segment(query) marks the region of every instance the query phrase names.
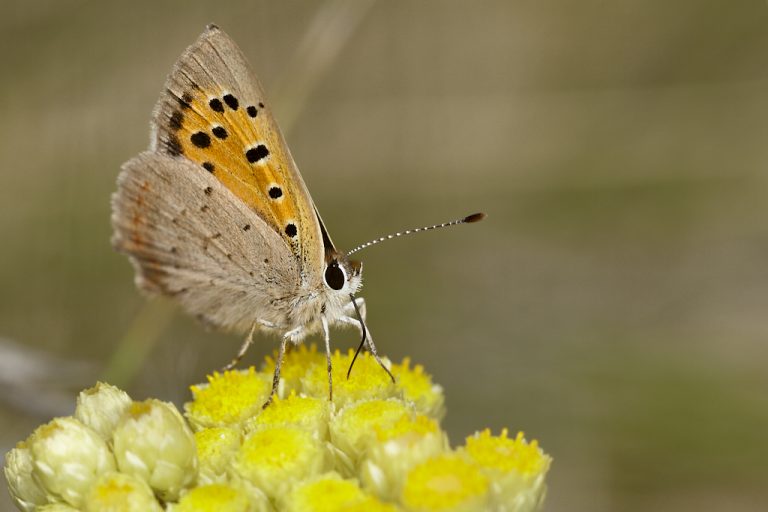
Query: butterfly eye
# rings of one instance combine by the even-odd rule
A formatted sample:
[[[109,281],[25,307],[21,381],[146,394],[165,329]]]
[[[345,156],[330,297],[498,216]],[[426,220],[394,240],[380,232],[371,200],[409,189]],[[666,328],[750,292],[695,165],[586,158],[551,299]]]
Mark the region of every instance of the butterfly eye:
[[[344,271],[335,260],[326,267],[324,278],[327,285],[334,290],[338,290],[342,289],[346,280],[346,276]]]

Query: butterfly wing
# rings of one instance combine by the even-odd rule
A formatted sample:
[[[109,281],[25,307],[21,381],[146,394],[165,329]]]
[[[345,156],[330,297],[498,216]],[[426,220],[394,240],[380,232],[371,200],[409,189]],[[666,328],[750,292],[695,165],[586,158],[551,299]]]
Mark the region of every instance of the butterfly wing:
[[[186,159],[196,164],[198,171],[208,173],[228,189],[280,236],[297,260],[302,279],[313,288],[322,280],[323,243],[319,222],[310,196],[266,102],[262,88],[235,42],[216,26],[210,25],[194,44],[187,49],[175,65],[154,112],[152,149],[173,157]]]
[[[146,152],[125,163],[118,179],[118,189],[113,198],[113,243],[117,249],[128,254],[137,272],[136,278],[139,288],[175,297],[188,312],[222,328],[241,331],[248,329],[257,318],[279,324],[289,317],[291,309],[290,297],[295,297],[301,284],[296,259],[278,233],[264,222],[261,217],[212,175],[190,160]]]

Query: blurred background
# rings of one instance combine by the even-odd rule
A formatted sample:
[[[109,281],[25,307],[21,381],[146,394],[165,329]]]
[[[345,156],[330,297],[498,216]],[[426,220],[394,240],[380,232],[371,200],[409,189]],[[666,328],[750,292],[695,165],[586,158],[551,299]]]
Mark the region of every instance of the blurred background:
[[[765,1],[623,0],[461,2],[351,1],[129,2],[5,0],[0,21],[0,403],[0,450],[4,452],[54,415],[72,413],[76,392],[105,377],[140,399],[153,396],[181,403],[188,398],[187,386],[233,357],[241,338],[208,331],[164,301],[146,301],[135,288],[128,260],[110,249],[110,199],[120,164],[147,146],[149,115],[173,62],[209,22],[216,22],[238,42],[260,77],[295,158],[336,243],[344,248],[400,228],[443,221],[482,209],[490,216],[481,224],[400,240],[363,252],[369,323],[380,350],[396,361],[408,355],[425,366],[446,389],[449,411],[444,423],[455,445],[479,428],[523,430],[553,456],[548,511],[765,510],[768,499],[768,322],[766,316],[768,237],[768,6]],[[246,359],[255,363],[276,347],[276,340],[261,339]],[[352,330],[334,334],[334,347],[344,350],[357,344]],[[0,510],[12,510],[3,481]]]

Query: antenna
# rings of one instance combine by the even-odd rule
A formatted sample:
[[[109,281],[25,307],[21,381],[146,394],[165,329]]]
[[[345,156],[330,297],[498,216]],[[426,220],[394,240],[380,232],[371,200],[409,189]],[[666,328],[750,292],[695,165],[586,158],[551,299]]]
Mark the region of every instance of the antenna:
[[[347,256],[366,248],[379,243],[383,241],[424,231],[427,231],[452,226],[461,224],[478,222],[484,219],[486,215],[483,213],[474,213],[463,218],[452,221],[439,224],[411,229],[387,235],[364,243],[345,253]]]

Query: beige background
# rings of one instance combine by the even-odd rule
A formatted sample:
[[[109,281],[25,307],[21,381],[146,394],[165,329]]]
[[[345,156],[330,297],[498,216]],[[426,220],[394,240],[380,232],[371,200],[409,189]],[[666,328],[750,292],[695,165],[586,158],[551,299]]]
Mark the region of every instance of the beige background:
[[[522,429],[553,455],[548,511],[764,510],[768,499],[768,357],[766,307],[768,288],[768,179],[768,5],[762,1],[561,0],[477,2],[334,1],[136,2],[60,1],[6,2],[0,20],[0,449],[4,452],[52,415],[71,413],[76,391],[105,376],[138,398],[153,396],[184,402],[188,385],[231,357],[240,339],[206,331],[165,304],[147,304],[134,288],[129,263],[110,249],[109,200],[120,163],[147,146],[149,114],[172,63],[208,22],[215,21],[238,41],[261,78],[296,159],[336,242],[344,248],[389,231],[485,210],[490,217],[482,224],[390,243],[364,252],[369,322],[381,351],[397,360],[409,354],[445,386],[448,400],[447,428],[454,444],[479,427]],[[334,334],[334,345],[343,350],[356,344],[351,331]],[[256,362],[276,344],[262,339],[249,357]],[[10,507],[5,491],[0,491],[0,510]]]

